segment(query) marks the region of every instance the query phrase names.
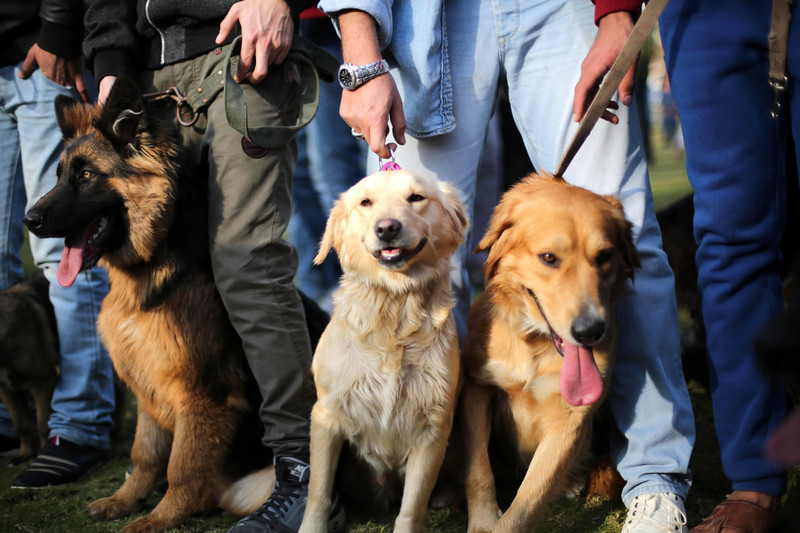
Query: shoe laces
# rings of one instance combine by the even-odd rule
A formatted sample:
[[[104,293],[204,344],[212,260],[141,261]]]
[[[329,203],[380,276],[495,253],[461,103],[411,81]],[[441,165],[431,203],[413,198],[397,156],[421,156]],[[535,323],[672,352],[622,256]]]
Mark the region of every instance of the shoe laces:
[[[276,473],[277,479],[276,486],[272,494],[267,500],[251,517],[268,526],[274,526],[280,523],[286,514],[300,497],[304,494],[303,488],[302,473],[296,471],[296,468],[289,471],[284,471],[285,465],[279,465],[276,460]],[[306,463],[300,465],[307,467]]]
[[[634,497],[627,522],[628,529],[633,529],[639,524],[645,524],[653,529],[659,530],[670,533],[680,532],[687,523],[686,513],[678,505],[679,497],[673,493],[646,494]]]
[[[281,522],[282,518],[295,502],[301,494],[296,490],[287,490],[287,488],[276,487],[276,489],[267,501],[253,514],[253,518],[266,525],[274,526]]]

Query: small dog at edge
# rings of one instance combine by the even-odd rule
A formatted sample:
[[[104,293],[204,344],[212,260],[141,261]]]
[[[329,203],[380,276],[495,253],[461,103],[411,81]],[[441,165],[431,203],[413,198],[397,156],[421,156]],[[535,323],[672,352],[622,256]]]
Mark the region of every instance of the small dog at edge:
[[[7,408],[20,439],[19,455],[11,460],[11,465],[18,465],[34,457],[45,441],[49,432],[48,424],[54,388],[58,379],[60,355],[54,310],[49,297],[49,283],[42,270],[36,270],[28,277],[0,293],[0,399]],[[36,420],[34,424],[28,400],[28,392],[33,397],[36,411]]]

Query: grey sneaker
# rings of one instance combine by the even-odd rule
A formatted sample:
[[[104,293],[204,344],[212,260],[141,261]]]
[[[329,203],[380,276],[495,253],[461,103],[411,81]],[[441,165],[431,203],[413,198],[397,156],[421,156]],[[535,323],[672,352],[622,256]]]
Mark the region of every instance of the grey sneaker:
[[[681,497],[673,493],[654,493],[636,496],[632,501],[629,507],[627,517],[621,533],[687,533],[687,520],[684,503]]]
[[[276,486],[273,493],[261,507],[248,516],[240,520],[228,533],[296,533],[301,525],[308,495],[308,484],[310,472],[309,464],[296,458],[288,457],[276,457],[274,461],[276,478]],[[337,532],[343,530],[345,521],[345,511],[335,495],[328,526],[328,532]]]

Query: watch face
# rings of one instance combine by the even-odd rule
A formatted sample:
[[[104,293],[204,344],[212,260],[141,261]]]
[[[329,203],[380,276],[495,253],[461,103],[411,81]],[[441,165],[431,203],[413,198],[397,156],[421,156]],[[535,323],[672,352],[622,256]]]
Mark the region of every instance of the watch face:
[[[343,88],[351,88],[355,80],[353,77],[352,72],[345,68],[340,68],[338,75],[338,80],[340,84]]]

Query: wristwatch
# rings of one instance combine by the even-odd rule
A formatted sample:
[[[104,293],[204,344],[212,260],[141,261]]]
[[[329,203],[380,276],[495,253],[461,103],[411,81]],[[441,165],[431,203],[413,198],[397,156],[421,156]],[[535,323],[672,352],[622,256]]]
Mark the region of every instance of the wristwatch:
[[[342,88],[346,90],[351,91],[370,80],[389,71],[388,62],[384,59],[367,65],[359,66],[347,63],[342,64],[338,71],[337,78]]]

